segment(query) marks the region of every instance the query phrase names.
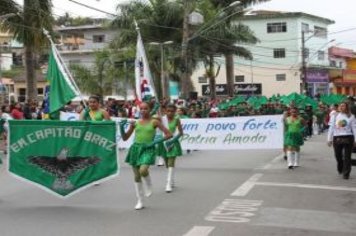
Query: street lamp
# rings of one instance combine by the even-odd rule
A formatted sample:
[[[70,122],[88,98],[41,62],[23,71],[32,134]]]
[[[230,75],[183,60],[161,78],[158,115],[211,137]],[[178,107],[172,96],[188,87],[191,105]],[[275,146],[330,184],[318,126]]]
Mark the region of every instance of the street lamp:
[[[183,65],[181,84],[181,95],[184,99],[188,97],[188,93],[190,89],[190,72],[188,66],[188,43],[193,39],[201,35],[201,33],[206,31],[232,16],[236,14],[241,11],[236,12],[226,17],[221,21],[211,27],[204,28],[204,24],[200,31],[197,32],[190,37],[189,32],[189,17],[192,11],[190,2],[191,0],[183,0],[184,14],[183,26],[182,45],[181,57]],[[234,1],[228,6],[219,11],[217,15],[213,20],[216,20],[217,17],[219,17],[219,14],[226,10],[226,9],[237,5],[241,3],[240,1]],[[200,21],[195,24],[203,24],[203,18],[199,17]],[[211,23],[212,21],[207,22]]]
[[[216,26],[223,22],[234,15],[235,15],[245,10],[241,8],[239,8],[239,10],[232,13],[224,17],[223,16],[223,13],[228,9],[236,6],[242,3],[239,1],[234,1],[226,7],[220,10],[219,11],[216,15],[216,16],[204,25],[208,26],[207,28],[201,27],[202,28],[201,30],[196,32],[193,36],[188,39],[188,41],[189,41],[197,37],[203,33]],[[223,17],[222,19],[217,22],[217,23],[210,25],[210,24],[218,18],[220,17]]]
[[[160,47],[161,59],[161,82],[162,90],[161,88],[162,94],[162,98],[168,97],[167,96],[168,94],[166,89],[167,87],[167,86],[164,73],[164,45],[167,45],[175,43],[172,41],[167,41],[165,42],[152,42],[148,43],[151,45],[155,45]]]
[[[308,91],[308,85],[306,80],[307,80],[307,70],[306,51],[306,42],[312,38],[316,35],[316,33],[315,31],[307,30],[302,30],[301,34],[302,34],[302,56],[302,66],[301,71],[302,71],[301,75],[302,79],[302,84],[300,90],[300,92],[301,94],[309,92]],[[312,35],[307,38],[305,38],[305,33],[313,33]],[[336,40],[331,40],[321,47],[323,47],[332,42]]]
[[[336,41],[337,40],[333,39],[329,41],[316,50],[316,52],[308,58],[308,62],[307,63],[313,62],[311,61],[318,55],[319,51],[320,50],[327,46],[329,44]]]

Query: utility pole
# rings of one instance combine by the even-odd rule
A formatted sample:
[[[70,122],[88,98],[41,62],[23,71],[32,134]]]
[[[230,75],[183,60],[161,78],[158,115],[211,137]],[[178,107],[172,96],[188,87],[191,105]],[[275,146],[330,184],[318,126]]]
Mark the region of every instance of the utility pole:
[[[251,95],[254,96],[254,89],[253,91],[254,83],[254,77],[253,79],[254,76],[253,71],[253,67],[252,62],[254,61],[250,60],[250,66],[251,80]]]
[[[0,41],[0,84],[4,84],[2,82],[2,44]],[[5,95],[3,95],[3,93],[2,88],[0,88],[1,90],[0,103],[3,104],[5,99]]]
[[[181,92],[181,96],[182,98],[187,99],[188,97],[190,81],[189,67],[188,62],[188,51],[189,31],[189,16],[190,12],[189,1],[192,1],[190,0],[184,0],[183,6],[184,10],[183,28],[182,45],[181,60],[182,58],[182,77],[180,81]]]
[[[124,70],[124,74],[125,78],[123,79],[125,79],[124,84],[125,82],[124,89],[124,97],[125,101],[127,101],[127,97],[128,93],[127,95],[128,83],[127,68],[127,64],[126,59],[123,63],[125,64],[123,64]]]
[[[306,78],[307,76],[306,56],[305,39],[305,32],[306,31],[302,30],[302,63],[301,74],[302,82],[301,89],[300,93],[303,94],[307,94],[308,90]]]
[[[162,94],[162,99],[167,98],[169,95],[167,89],[168,89],[167,82],[165,78],[164,61],[164,44],[166,43],[162,43],[160,44],[161,60],[161,78]],[[174,42],[168,41],[169,43],[173,43]]]
[[[165,75],[165,70],[164,66],[165,62],[164,55],[164,45],[168,45],[174,43],[173,41],[167,41],[165,42],[152,42],[148,43],[151,45],[155,45],[159,46],[160,50],[161,58],[161,70],[160,74],[161,86],[161,95],[162,99],[168,97],[169,95],[167,82]]]

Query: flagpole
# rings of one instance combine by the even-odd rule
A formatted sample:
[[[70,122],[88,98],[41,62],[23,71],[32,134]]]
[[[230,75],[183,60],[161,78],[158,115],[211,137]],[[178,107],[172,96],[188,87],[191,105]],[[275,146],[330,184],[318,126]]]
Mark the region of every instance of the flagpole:
[[[158,102],[158,97],[157,97],[155,85],[153,80],[151,70],[150,72],[148,61],[147,62],[147,66],[149,71],[150,77],[150,81],[149,81],[153,89],[153,93],[155,97],[155,102]],[[136,20],[134,18],[134,22],[138,36],[138,38],[142,43],[143,45],[142,35],[141,37],[140,29]],[[145,54],[146,59],[147,61],[147,57]],[[138,48],[135,49],[138,50]]]
[[[51,47],[54,51],[55,54],[56,52],[57,57],[69,78],[72,85],[77,91],[79,93],[79,97],[80,97],[83,104],[86,109],[87,107],[87,105],[81,92],[79,88],[75,82],[74,78],[73,77],[63,60],[52,39],[49,33],[46,29],[43,29],[43,31],[46,36],[50,42],[51,46]]]

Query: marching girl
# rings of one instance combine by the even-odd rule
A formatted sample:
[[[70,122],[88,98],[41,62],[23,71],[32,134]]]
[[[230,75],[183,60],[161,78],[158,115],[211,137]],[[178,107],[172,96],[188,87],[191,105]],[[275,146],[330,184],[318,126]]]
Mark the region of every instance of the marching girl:
[[[342,177],[348,180],[351,172],[351,158],[353,146],[355,145],[356,125],[356,120],[353,114],[351,114],[348,103],[343,102],[339,106],[339,113],[336,113],[331,117],[329,130],[328,133],[328,144],[329,146],[333,145],[335,158],[337,162],[337,169],[339,174],[344,176]]]
[[[163,142],[159,143],[158,143],[155,148],[156,148],[156,158],[157,166],[162,166],[164,165],[164,161],[163,157],[164,149],[165,149],[163,143]],[[155,140],[159,140],[163,138],[163,134],[161,130],[158,128],[156,128]],[[162,123],[164,127],[165,126],[167,129],[167,125],[163,124],[161,118],[158,114],[156,114],[152,116],[152,119],[155,119]]]
[[[298,115],[298,110],[295,108],[291,108],[290,111],[290,116],[288,116],[285,120],[286,133],[285,136],[285,145],[287,152],[287,157],[288,169],[292,169],[299,166],[300,154],[300,145],[301,147],[304,143],[303,136],[304,120]]]
[[[110,116],[108,112],[100,107],[99,97],[97,96],[90,96],[89,99],[89,108],[82,111],[80,116],[80,120],[95,121],[97,121],[110,120]]]
[[[182,126],[180,120],[178,116],[176,116],[176,111],[177,109],[175,105],[168,105],[166,111],[166,115],[161,119],[167,119],[168,127],[169,131],[173,134],[178,130],[178,135],[176,135],[170,140],[169,140],[165,143],[167,147],[167,149],[163,154],[163,156],[165,160],[166,168],[168,168],[167,181],[165,191],[168,193],[172,191],[172,187],[174,187],[174,170],[176,157],[181,156],[182,154],[182,149],[180,144],[179,139],[183,134],[183,131]]]
[[[148,197],[152,194],[151,186],[152,187],[151,179],[149,173],[149,166],[155,164],[156,151],[155,146],[157,143],[162,142],[172,136],[170,132],[156,119],[151,118],[149,105],[143,101],[140,105],[141,118],[137,121],[131,123],[127,132],[124,131],[125,122],[120,123],[120,132],[124,141],[128,140],[135,130],[135,138],[134,142],[128,151],[125,162],[130,164],[133,170],[135,181],[135,188],[137,199],[137,203],[134,209],[138,210],[143,208],[143,182],[145,186],[145,196]],[[157,127],[163,132],[165,137],[160,140],[154,140],[156,131]]]

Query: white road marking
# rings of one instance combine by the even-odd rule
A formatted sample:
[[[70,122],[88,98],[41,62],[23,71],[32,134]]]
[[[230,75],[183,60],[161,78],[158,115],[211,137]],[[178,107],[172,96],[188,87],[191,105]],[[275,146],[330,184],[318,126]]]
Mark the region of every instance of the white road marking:
[[[285,153],[281,153],[281,154],[275,157],[274,159],[264,166],[259,168],[255,168],[255,170],[262,170],[260,169],[264,170],[271,169],[271,167],[281,159],[283,158],[284,154]]]
[[[306,184],[294,183],[286,183],[268,182],[255,182],[254,185],[266,186],[285,187],[291,187],[304,188],[315,189],[332,190],[349,191],[356,192],[356,188],[349,187],[345,186],[339,186],[321,185]]]
[[[205,218],[206,221],[220,222],[237,223],[246,223],[250,222],[252,217],[254,217],[260,206],[262,205],[263,201],[256,200],[236,199],[225,199],[221,204],[208,214]]]
[[[194,226],[192,229],[182,236],[206,236],[210,234],[214,229],[216,227],[206,226]]]
[[[355,230],[356,214],[345,213],[339,212],[323,211],[311,210],[283,208],[262,208],[259,212],[258,216],[255,217],[251,225],[260,226],[264,226],[286,228],[289,230],[293,229],[312,230],[316,231],[320,231],[320,235],[324,234],[321,232],[335,232],[327,235],[340,235],[340,233],[351,233],[347,235],[355,235]]]
[[[264,175],[259,173],[257,174],[255,174],[252,176],[244,183],[232,193],[231,192],[231,196],[235,196],[240,197],[246,196],[249,192],[255,185],[258,180],[259,179]]]

